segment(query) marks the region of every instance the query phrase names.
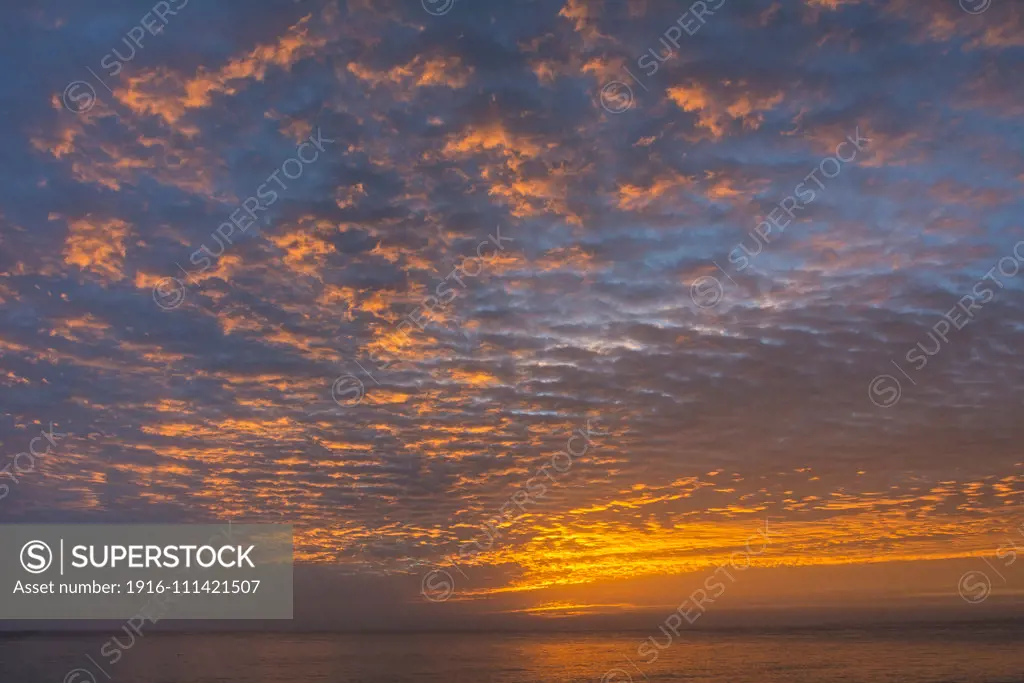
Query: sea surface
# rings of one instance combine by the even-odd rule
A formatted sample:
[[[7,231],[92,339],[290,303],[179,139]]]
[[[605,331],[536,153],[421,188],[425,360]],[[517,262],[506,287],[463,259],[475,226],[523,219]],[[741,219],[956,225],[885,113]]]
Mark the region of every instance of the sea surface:
[[[647,663],[636,652],[646,637],[661,632],[505,634],[474,633],[369,635],[329,634],[254,634],[180,635],[146,634],[132,643],[122,632],[49,636],[0,636],[0,683],[313,683],[392,683],[417,682],[458,683],[503,683],[687,681],[733,683],[953,683],[1024,683],[1024,630],[1004,624],[776,631],[772,632],[690,632],[668,644],[662,635],[657,660]],[[120,633],[117,644],[110,639]]]

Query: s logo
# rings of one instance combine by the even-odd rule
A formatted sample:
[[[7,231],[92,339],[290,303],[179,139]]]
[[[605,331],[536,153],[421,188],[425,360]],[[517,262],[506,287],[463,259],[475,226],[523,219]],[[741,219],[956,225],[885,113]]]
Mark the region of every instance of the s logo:
[[[30,541],[23,546],[20,555],[21,564],[26,571],[32,574],[40,574],[46,571],[51,566],[53,557],[52,552],[48,545],[41,541]]]

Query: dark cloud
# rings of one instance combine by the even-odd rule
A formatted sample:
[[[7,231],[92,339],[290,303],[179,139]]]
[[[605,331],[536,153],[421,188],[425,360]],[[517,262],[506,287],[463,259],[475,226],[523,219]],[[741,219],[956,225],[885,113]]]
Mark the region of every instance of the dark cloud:
[[[588,419],[604,433],[491,548],[467,561],[478,583],[454,609],[474,613],[482,596],[521,609],[501,589],[553,590],[571,565],[570,585],[659,577],[712,561],[768,514],[783,531],[776,558],[779,565],[964,557],[990,546],[1020,502],[1020,276],[1016,276],[1021,180],[1020,8],[997,2],[982,16],[903,1],[728,0],[662,62],[645,60],[686,8],[666,0],[456,3],[450,13],[433,17],[416,2],[190,3],[112,77],[99,62],[146,13],[137,3],[34,2],[0,11],[3,53],[44,55],[6,71],[0,149],[11,162],[0,171],[0,441],[8,458],[51,421],[71,436],[0,502],[0,520],[289,520],[297,526],[299,558],[356,596],[360,580],[408,588],[395,609],[418,599],[418,575],[481,531]],[[936,343],[934,327],[969,294],[976,307],[919,371],[907,352]],[[817,193],[787,224],[759,240],[754,231],[803,183]],[[215,233],[251,196],[278,193],[228,244]],[[292,179],[281,168],[319,128],[331,142]],[[870,141],[832,178],[821,163],[857,131]],[[96,103],[77,115],[65,106],[65,85],[78,79],[96,90]],[[631,108],[614,114],[600,94],[610,80],[632,89]],[[358,405],[331,397],[335,379],[348,373],[366,393]],[[880,374],[901,383],[896,405],[868,389]],[[153,293],[180,280],[180,306]],[[221,256],[197,266],[201,246]]]

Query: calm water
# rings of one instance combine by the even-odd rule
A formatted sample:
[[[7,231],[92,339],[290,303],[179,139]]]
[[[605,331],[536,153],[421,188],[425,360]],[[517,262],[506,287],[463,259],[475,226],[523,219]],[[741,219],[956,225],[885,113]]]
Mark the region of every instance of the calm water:
[[[258,635],[147,635],[131,644],[122,632],[120,642],[128,647],[112,665],[119,645],[108,642],[113,633],[56,638],[28,637],[0,639],[0,683],[102,683],[109,680],[130,683],[399,683],[416,681],[454,683],[545,683],[559,681],[709,681],[735,683],[938,682],[1024,682],[1024,633],[1021,629],[988,625],[939,628],[885,628],[866,630],[796,631],[760,635],[731,633],[690,634],[660,651],[657,661],[643,665],[636,649],[648,633],[604,634]],[[88,657],[106,668],[107,678]]]

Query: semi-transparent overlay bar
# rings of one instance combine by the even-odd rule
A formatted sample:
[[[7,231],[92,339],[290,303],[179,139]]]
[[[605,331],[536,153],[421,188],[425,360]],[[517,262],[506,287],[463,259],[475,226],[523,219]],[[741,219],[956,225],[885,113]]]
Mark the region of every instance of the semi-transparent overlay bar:
[[[127,619],[140,616],[156,619],[291,619],[293,615],[293,527],[288,525],[223,524],[206,525],[0,525],[0,620]]]

